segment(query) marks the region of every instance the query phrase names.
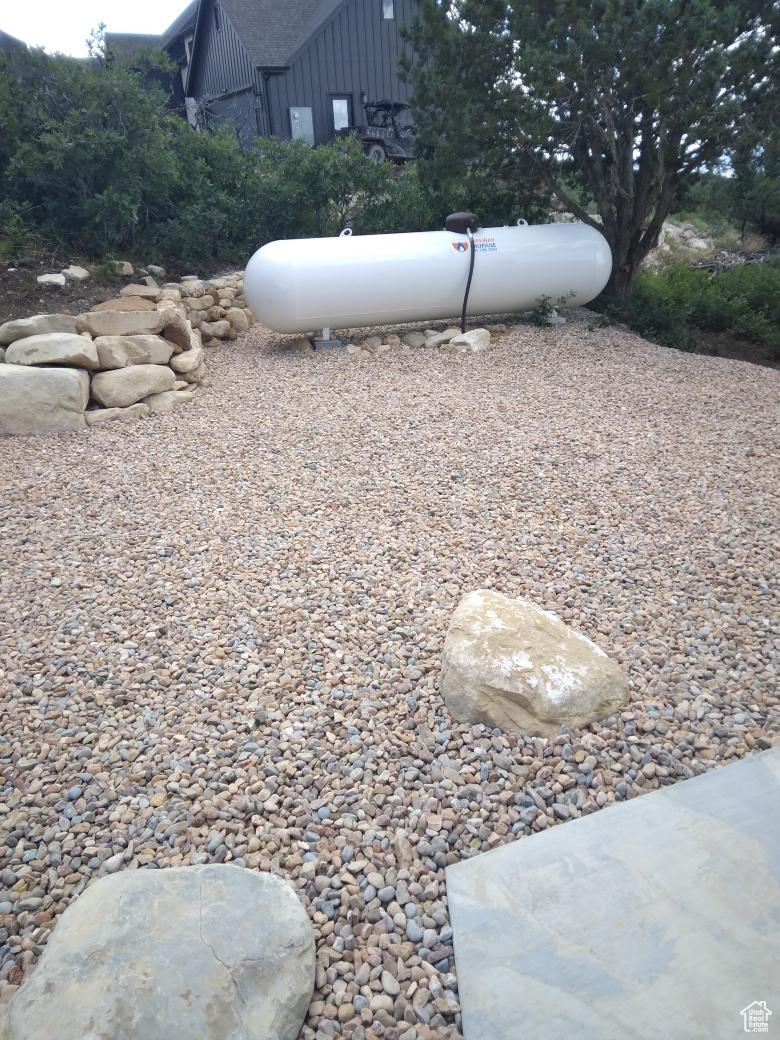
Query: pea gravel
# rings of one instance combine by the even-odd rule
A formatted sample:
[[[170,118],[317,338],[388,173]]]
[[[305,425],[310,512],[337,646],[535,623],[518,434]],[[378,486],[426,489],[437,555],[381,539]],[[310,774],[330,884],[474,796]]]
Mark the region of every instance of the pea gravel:
[[[769,747],[778,717],[778,373],[744,363],[683,354],[648,344],[619,328],[591,328],[582,314],[560,329],[515,326],[475,357],[399,346],[371,360],[331,350],[312,355],[259,328],[207,355],[211,382],[187,409],[137,422],[97,426],[79,433],[5,440],[0,457],[2,587],[0,608],[0,992],[6,1001],[38,958],[60,913],[94,877],[120,870],[217,861],[277,872],[296,883],[318,934],[316,988],[302,1037],[419,1040],[460,1037],[460,1012],[444,881],[444,865]],[[528,597],[584,631],[616,659],[631,677],[632,703],[620,715],[549,741],[453,723],[436,691],[447,620],[462,595],[479,586]]]

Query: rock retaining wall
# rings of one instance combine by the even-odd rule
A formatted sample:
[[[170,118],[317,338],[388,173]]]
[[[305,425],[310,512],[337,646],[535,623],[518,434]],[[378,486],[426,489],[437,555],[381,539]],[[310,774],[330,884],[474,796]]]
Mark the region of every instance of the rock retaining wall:
[[[133,418],[170,411],[192,400],[194,391],[208,383],[204,349],[235,338],[254,322],[244,300],[242,275],[238,273],[207,281],[190,277],[160,286],[150,276],[142,283],[126,285],[118,297],[98,304],[82,315],[46,314],[10,321],[0,326],[0,434],[33,434],[70,431],[116,419]]]

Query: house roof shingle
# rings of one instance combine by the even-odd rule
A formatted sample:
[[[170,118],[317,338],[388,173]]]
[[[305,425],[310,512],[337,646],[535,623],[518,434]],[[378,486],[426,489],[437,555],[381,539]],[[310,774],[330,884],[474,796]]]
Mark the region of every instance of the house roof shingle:
[[[163,48],[169,45],[179,37],[194,27],[197,14],[199,0],[193,0],[188,5],[163,33],[161,38]]]
[[[188,29],[194,26],[199,0],[193,0],[161,35],[105,32],[106,47],[116,58],[123,59],[130,57],[140,49],[152,47],[162,49],[173,42]]]
[[[287,65],[293,54],[338,7],[343,0],[222,0],[222,5],[235,27],[255,67],[279,67]]]
[[[15,50],[22,49],[27,49],[24,42],[0,30],[0,52],[5,53],[10,53]]]

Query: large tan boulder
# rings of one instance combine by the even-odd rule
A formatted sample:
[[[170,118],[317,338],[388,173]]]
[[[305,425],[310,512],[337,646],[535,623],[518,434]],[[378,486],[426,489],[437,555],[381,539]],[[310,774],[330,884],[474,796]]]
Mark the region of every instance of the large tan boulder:
[[[76,320],[73,316],[64,314],[42,314],[20,319],[13,320],[0,325],[0,345],[7,345],[26,337],[55,333],[67,333],[74,334],[78,331],[76,325]]]
[[[91,312],[116,311],[124,312],[139,311],[155,311],[156,307],[152,300],[132,296],[130,297],[115,298],[97,304],[91,308]]]
[[[63,365],[95,370],[98,366],[98,354],[91,337],[68,333],[49,333],[41,335],[29,336],[17,341],[6,349],[6,363],[17,365]]]
[[[202,296],[200,297],[185,297],[182,302],[183,302],[188,311],[207,311],[214,305],[211,296]]]
[[[243,310],[237,307],[230,307],[225,312],[225,317],[236,330],[238,333],[248,331],[249,325],[246,315]]]
[[[2,364],[0,368],[0,435],[53,433],[79,429],[85,426],[84,412],[89,398],[89,374],[85,371],[76,369],[36,367]]]
[[[458,722],[479,723],[520,734],[554,736],[562,725],[580,726],[611,714],[628,700],[628,679],[598,646],[553,615],[522,598],[512,599],[493,591],[479,590],[466,595],[453,614],[445,642],[442,666],[441,691],[448,710]]]
[[[132,365],[144,364],[167,365],[174,351],[174,346],[159,336],[141,335],[137,336],[111,336],[97,337],[94,342],[99,361],[99,369],[110,370],[122,368]]]
[[[182,374],[192,372],[200,366],[204,359],[204,351],[202,346],[196,345],[191,349],[172,358],[170,364],[172,369],[176,372]]]
[[[191,346],[191,327],[187,319],[184,306],[180,303],[168,300],[162,300],[157,305],[158,314],[163,318],[163,334],[174,346],[176,353],[189,350]]]
[[[214,322],[202,322],[200,326],[202,333],[219,339],[228,337],[231,331],[231,324],[226,320],[222,319]]]
[[[143,311],[139,312],[95,311],[80,315],[76,320],[78,332],[89,332],[93,337],[104,336],[118,336],[141,335],[158,333],[162,330],[165,323],[165,316],[155,310],[150,312]]]
[[[152,394],[173,390],[176,378],[172,370],[166,366],[147,364],[141,364],[110,371],[100,372],[93,377],[91,390],[93,399],[106,407],[126,407],[135,403]]]
[[[120,291],[120,295],[124,297],[137,297],[155,302],[160,299],[160,289],[157,285],[152,286],[145,284],[131,284],[123,287]]]
[[[212,864],[156,870],[123,870],[94,881],[59,918],[34,973],[25,980],[6,1010],[4,1040],[298,1040],[316,980],[314,930],[292,884],[273,875],[226,865]]]

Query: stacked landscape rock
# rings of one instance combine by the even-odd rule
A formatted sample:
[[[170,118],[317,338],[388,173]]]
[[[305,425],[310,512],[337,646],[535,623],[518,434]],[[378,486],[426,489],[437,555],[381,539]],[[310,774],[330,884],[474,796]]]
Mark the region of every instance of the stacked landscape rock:
[[[162,288],[162,299],[181,303],[192,327],[200,329],[205,347],[217,345],[224,340],[234,340],[253,325],[255,321],[243,295],[243,273],[237,272],[209,280],[202,280],[194,276],[185,276],[180,283],[166,283]]]
[[[119,297],[94,306],[93,310],[77,316],[50,314],[10,321],[0,327],[0,434],[31,434],[70,431],[117,419],[136,418],[170,411],[193,400],[193,391],[206,383],[207,373],[200,331],[192,328],[185,306],[154,284],[125,285]]]

